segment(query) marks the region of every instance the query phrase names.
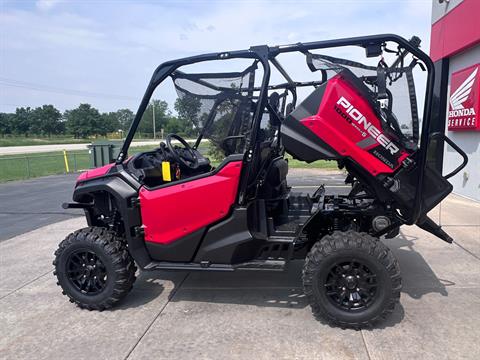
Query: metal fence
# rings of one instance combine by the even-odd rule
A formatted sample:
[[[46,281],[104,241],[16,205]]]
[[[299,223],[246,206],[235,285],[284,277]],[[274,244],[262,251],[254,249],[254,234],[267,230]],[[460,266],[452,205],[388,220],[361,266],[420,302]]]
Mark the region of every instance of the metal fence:
[[[78,152],[65,152],[63,153],[21,155],[17,156],[0,156],[0,182],[25,179],[42,176],[68,173],[75,172],[90,168],[91,164],[90,155],[88,151]]]

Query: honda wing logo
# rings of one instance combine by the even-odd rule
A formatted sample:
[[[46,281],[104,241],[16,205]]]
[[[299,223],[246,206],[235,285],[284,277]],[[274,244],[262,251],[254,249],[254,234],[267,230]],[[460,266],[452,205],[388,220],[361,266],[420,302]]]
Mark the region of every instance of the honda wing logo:
[[[467,78],[457,89],[451,96],[450,100],[451,110],[459,110],[464,109],[463,103],[467,100],[470,93],[472,89],[478,69],[478,66]]]
[[[451,82],[450,108],[448,114],[448,126],[449,130],[458,130],[477,129],[478,128],[477,116],[479,101],[478,97],[480,92],[479,77],[479,64],[478,64],[452,74],[450,84]]]

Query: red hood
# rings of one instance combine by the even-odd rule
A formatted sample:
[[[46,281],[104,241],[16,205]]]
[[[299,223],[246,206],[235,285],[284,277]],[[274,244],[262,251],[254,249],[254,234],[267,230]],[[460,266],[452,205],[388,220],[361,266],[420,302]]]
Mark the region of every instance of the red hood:
[[[81,173],[77,179],[77,183],[83,181],[85,181],[92,178],[104,176],[104,175],[116,164],[112,163],[104,166],[86,171]]]

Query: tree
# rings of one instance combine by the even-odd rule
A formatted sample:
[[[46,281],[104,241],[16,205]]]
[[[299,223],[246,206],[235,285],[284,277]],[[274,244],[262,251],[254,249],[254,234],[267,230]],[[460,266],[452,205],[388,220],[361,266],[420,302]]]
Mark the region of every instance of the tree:
[[[17,108],[13,119],[12,128],[12,132],[16,134],[28,136],[31,131],[33,121],[32,110],[30,107],[22,108]]]
[[[164,128],[171,117],[172,116],[170,111],[168,108],[168,102],[161,100],[153,100],[148,106],[143,115],[137,130],[138,133],[149,134],[153,134],[153,109],[155,109],[155,131],[159,133],[162,128]]]
[[[91,135],[97,134],[100,126],[101,116],[97,109],[93,108],[90,104],[80,104],[78,108],[71,110],[65,111],[64,117],[66,120],[66,125],[67,129],[70,133],[74,135],[74,138],[85,138]]]
[[[52,105],[44,105],[41,107],[37,107],[32,113],[32,122],[31,131],[38,134],[39,133],[50,136],[53,134],[58,134],[64,132],[64,123],[62,123],[62,116],[60,112]]]
[[[6,135],[11,134],[13,130],[13,123],[15,114],[9,113],[0,113],[0,134],[2,137]]]
[[[101,118],[96,130],[96,133],[105,136],[109,133],[115,132],[119,130],[120,125],[117,117],[117,113],[115,112],[111,112],[107,113],[102,113]]]
[[[175,134],[180,134],[185,133],[185,124],[183,124],[181,120],[175,117],[170,117],[172,118],[169,118],[164,128],[166,134],[174,133]]]
[[[184,124],[184,132],[188,135],[193,135],[198,131],[201,114],[201,102],[199,98],[186,94],[185,95],[178,97],[175,102],[174,107],[178,114],[178,118],[180,122]]]
[[[129,128],[134,119],[135,115],[130,109],[121,109],[116,111],[116,115],[120,128],[124,131],[128,131]]]

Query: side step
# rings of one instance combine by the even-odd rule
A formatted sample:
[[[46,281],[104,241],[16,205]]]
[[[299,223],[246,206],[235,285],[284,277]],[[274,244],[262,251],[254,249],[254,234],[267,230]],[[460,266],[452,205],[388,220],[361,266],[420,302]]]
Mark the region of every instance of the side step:
[[[237,270],[256,270],[277,271],[284,271],[286,264],[286,260],[255,260],[253,261],[235,265],[233,266]]]
[[[255,261],[266,261],[277,260],[281,261],[290,259],[293,248],[293,243],[294,237],[269,236],[266,242],[260,247],[255,257],[254,256]]]
[[[233,265],[225,264],[212,264],[206,261],[199,263],[184,263],[162,262],[152,262],[143,269],[147,271],[161,270],[184,271],[219,271],[226,272],[240,270],[257,270],[280,271],[284,270],[286,265],[286,260],[256,260],[248,262]]]
[[[210,262],[192,263],[163,262],[152,262],[146,266],[145,266],[144,270],[148,271],[159,270],[189,271],[232,271],[236,270],[231,265],[225,264],[211,264]]]

